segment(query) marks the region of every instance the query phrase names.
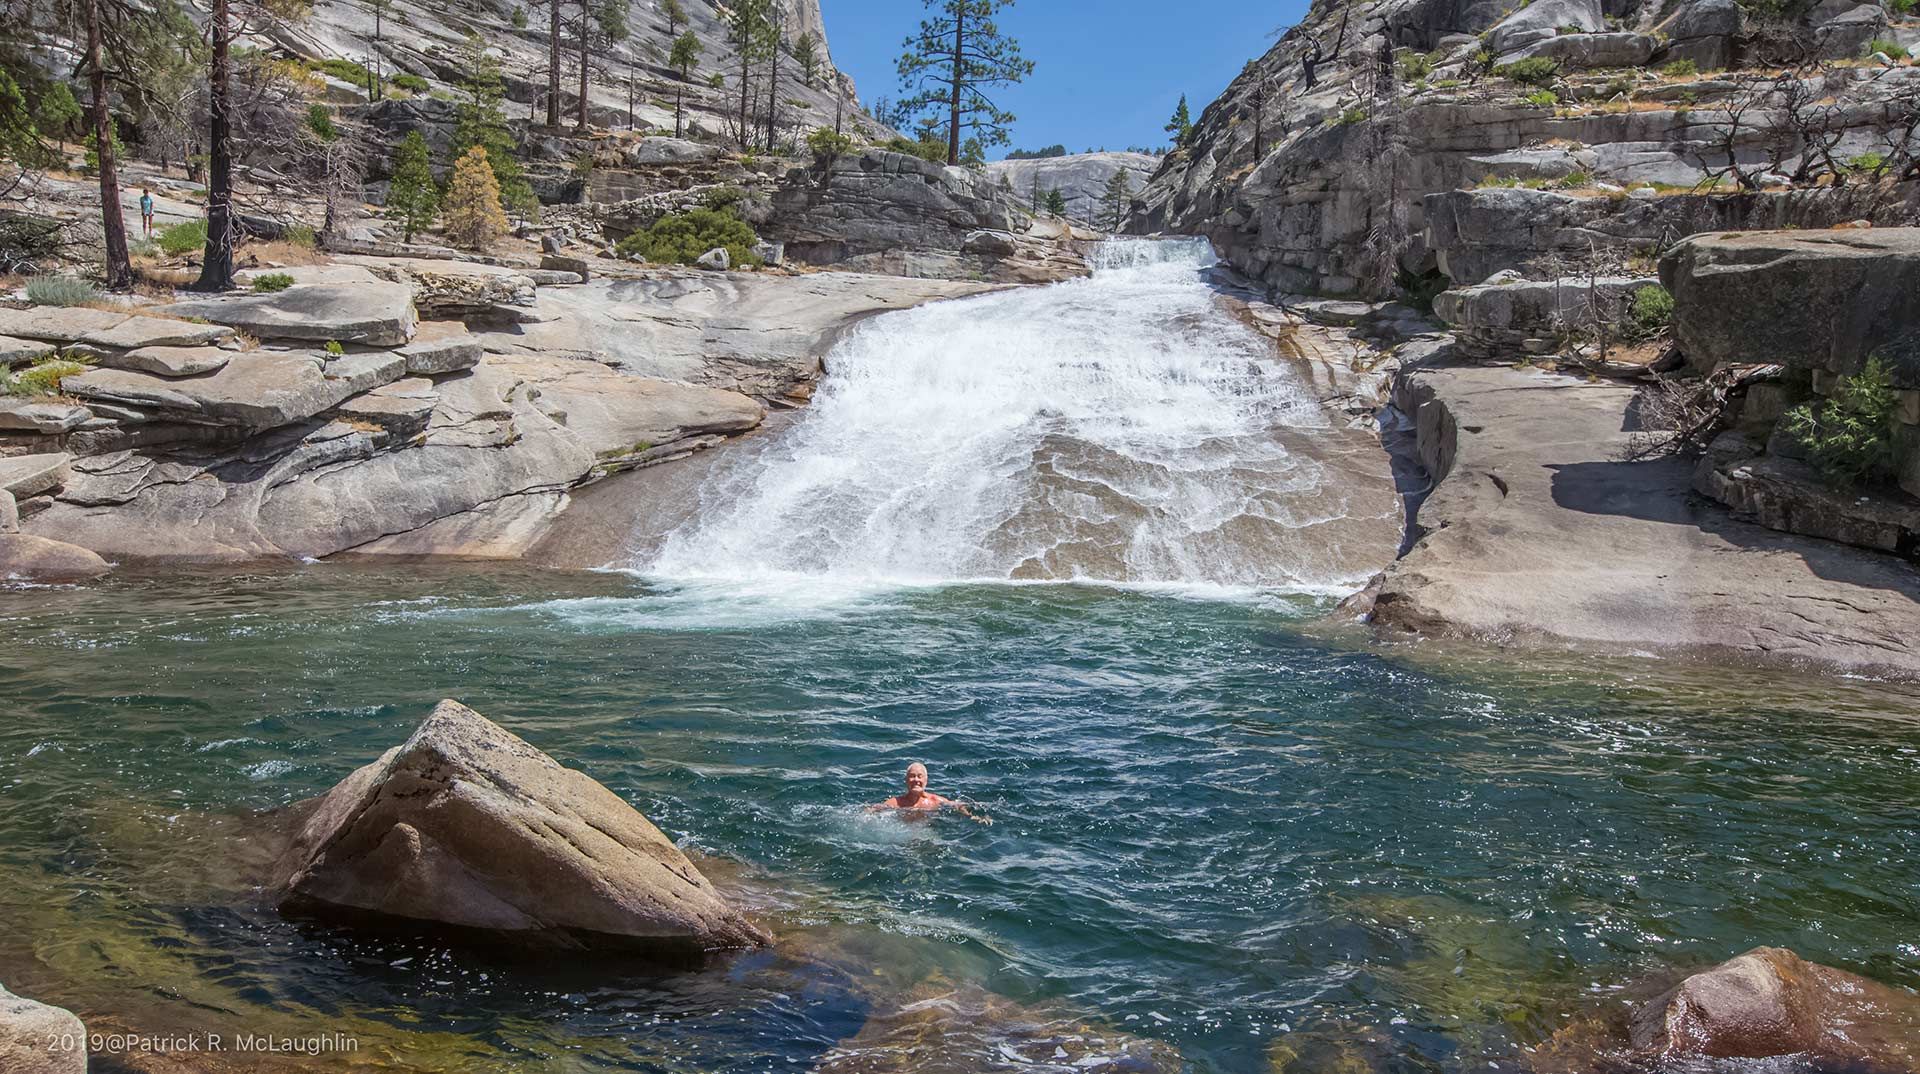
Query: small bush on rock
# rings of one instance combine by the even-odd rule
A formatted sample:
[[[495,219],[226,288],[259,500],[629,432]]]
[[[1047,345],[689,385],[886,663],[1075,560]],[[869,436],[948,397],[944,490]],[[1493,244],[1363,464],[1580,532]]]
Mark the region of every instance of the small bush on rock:
[[[1827,480],[1840,487],[1850,487],[1886,476],[1893,460],[1892,422],[1897,396],[1887,364],[1876,354],[1856,376],[1838,378],[1830,398],[1793,407],[1785,416],[1786,429],[1806,447],[1811,462]]]
[[[1651,336],[1671,325],[1675,299],[1667,289],[1659,285],[1649,285],[1637,289],[1630,298],[1628,312],[1632,326],[1643,336]]]
[[[853,139],[849,136],[822,126],[807,136],[806,144],[817,160],[829,162],[851,150],[854,144]]]
[[[1888,11],[1893,14],[1903,16],[1912,14],[1920,0],[1886,0],[1885,5]]]
[[[1357,106],[1346,109],[1335,118],[1334,123],[1341,126],[1357,124],[1367,120],[1367,113],[1365,109]]]
[[[170,256],[177,256],[204,249],[207,239],[206,223],[203,219],[168,226],[160,229],[156,240],[162,252]]]
[[[1898,61],[1908,59],[1910,55],[1909,50],[1894,39],[1877,38],[1868,42],[1864,49],[1863,55],[1870,56],[1876,53],[1883,53],[1892,59]]]
[[[286,290],[294,284],[294,278],[288,273],[269,273],[254,278],[252,282],[252,290],[261,293],[275,293]]]
[[[422,94],[429,93],[431,89],[430,83],[423,77],[404,73],[390,77],[389,81],[391,85],[415,94]]]
[[[323,349],[328,355],[335,356],[340,356],[345,354],[343,345],[337,340],[327,340]]]
[[[696,207],[686,213],[665,215],[644,231],[629,236],[617,245],[616,252],[621,255],[636,255],[652,263],[692,264],[708,251],[717,247],[725,249],[735,267],[758,265],[763,262],[750,251],[759,239],[751,227],[730,212]]]
[[[75,306],[87,304],[98,299],[100,294],[96,287],[88,281],[68,276],[37,276],[28,281],[26,289],[28,299],[36,305],[59,306]]]
[[[1697,63],[1690,59],[1680,59],[1666,64],[1661,68],[1661,72],[1668,77],[1677,78],[1696,77],[1699,72]]]
[[[1552,90],[1542,89],[1527,94],[1522,98],[1523,102],[1534,106],[1550,108],[1558,104],[1558,97]]]
[[[39,396],[59,394],[62,378],[88,372],[89,366],[62,358],[43,358],[26,369],[13,374],[7,380],[6,389],[9,394],[20,396]]]
[[[1543,87],[1551,85],[1561,72],[1559,62],[1546,57],[1529,57],[1494,69],[1495,74],[1525,85]]]

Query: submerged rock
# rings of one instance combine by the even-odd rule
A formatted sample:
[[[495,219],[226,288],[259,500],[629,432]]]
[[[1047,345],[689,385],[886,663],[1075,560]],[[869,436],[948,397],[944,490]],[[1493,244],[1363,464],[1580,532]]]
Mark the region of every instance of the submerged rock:
[[[1178,1052],[1166,1043],[1088,1024],[1063,1013],[1028,1007],[972,985],[950,990],[923,985],[897,1007],[873,1015],[858,1034],[835,1045],[814,1068],[814,1074],[973,1074],[984,1071],[1015,1070],[1047,1074],[1173,1074],[1186,1068]]]
[[[767,943],[771,937],[730,906],[677,848],[639,812],[590,777],[565,767],[472,710],[450,699],[442,702],[405,743],[352,774],[321,798],[275,866],[274,887],[283,909],[362,911],[481,930],[530,945],[580,950],[613,948],[674,958]]]
[[[65,1009],[36,1002],[13,994],[0,985],[0,1070],[10,1074],[85,1074],[88,1067],[85,1029],[80,1019]]]
[[[1920,996],[1833,968],[1807,962],[1790,950],[1763,946],[1683,979],[1679,984],[1631,1007],[1631,1015],[1601,1008],[1572,1020],[1531,1053],[1529,1066],[1539,1074],[1588,1074],[1593,1071],[1732,1069],[1709,1061],[1787,1058],[1792,1065],[1765,1069],[1844,1071],[1854,1074],[1903,1074],[1920,1068]]]
[[[1687,979],[1640,1010],[1631,1027],[1632,1048],[1638,1055],[1655,1060],[1695,1058],[1758,1058],[1803,1055],[1820,1065],[1872,1071],[1910,1071],[1920,1067],[1920,997],[1838,969],[1807,962],[1790,950],[1762,946]]]

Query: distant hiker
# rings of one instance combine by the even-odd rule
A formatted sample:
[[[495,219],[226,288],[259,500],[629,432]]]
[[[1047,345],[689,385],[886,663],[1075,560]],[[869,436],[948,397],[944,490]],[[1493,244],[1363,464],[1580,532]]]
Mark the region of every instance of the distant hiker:
[[[153,233],[154,217],[154,202],[149,188],[143,188],[139,202],[139,207],[142,219],[143,232],[146,237],[151,237]]]
[[[977,822],[990,825],[992,821],[989,817],[975,815],[965,803],[927,791],[928,770],[924,764],[916,762],[909,765],[905,775],[905,792],[879,803],[867,807],[867,812],[876,812],[887,809],[932,813],[948,807]]]

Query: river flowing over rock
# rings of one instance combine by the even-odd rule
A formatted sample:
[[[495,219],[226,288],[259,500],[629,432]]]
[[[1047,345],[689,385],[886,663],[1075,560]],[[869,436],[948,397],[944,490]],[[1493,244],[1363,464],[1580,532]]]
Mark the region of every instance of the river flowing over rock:
[[[627,803],[588,776],[565,767],[472,710],[452,700],[443,701],[404,744],[351,775],[318,801],[277,863],[273,886],[285,908],[364,911],[491,932],[518,942],[575,950],[627,950],[674,957],[761,944],[769,937],[730,906],[666,836]]]
[[[1398,503],[1372,434],[1336,427],[1292,367],[1277,361],[1272,343],[1227,316],[1198,273],[1211,258],[1205,243],[1132,240],[1102,249],[1094,279],[916,309],[867,321],[825,358],[829,377],[796,426],[706,483],[695,520],[663,536],[639,533],[634,562],[664,576],[810,575],[865,582],[1014,579],[1277,587],[1319,592],[1355,587],[1398,540]]]

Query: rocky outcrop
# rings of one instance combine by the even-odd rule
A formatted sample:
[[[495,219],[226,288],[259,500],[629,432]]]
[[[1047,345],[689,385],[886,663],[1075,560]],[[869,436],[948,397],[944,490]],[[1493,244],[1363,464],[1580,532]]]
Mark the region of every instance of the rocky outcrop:
[[[1654,248],[1673,239],[1650,219],[1673,211],[1691,218],[1721,210],[1695,205],[1650,210],[1677,188],[1724,180],[1740,200],[1767,186],[1818,188],[1830,162],[1795,132],[1814,124],[1833,145],[1832,164],[1886,153],[1920,106],[1920,70],[1908,67],[1838,67],[1795,80],[1766,55],[1744,56],[1731,32],[1741,18],[1726,0],[1688,0],[1680,4],[1543,0],[1520,6],[1428,0],[1363,0],[1353,4],[1320,3],[1201,113],[1192,142],[1168,155],[1139,199],[1129,231],[1204,234],[1233,266],[1278,292],[1385,297],[1406,281],[1439,269],[1463,286],[1554,252],[1584,252],[1588,245],[1563,218],[1583,216],[1600,236],[1626,234]],[[1492,178],[1565,188],[1546,229],[1498,204],[1443,234],[1435,212],[1458,211],[1464,194],[1523,197],[1512,191],[1465,191]],[[1871,5],[1821,5],[1784,32],[1832,55],[1885,12]],[[1655,70],[1670,60],[1722,56],[1754,69],[1712,78],[1667,76]],[[1552,60],[1558,72],[1513,82],[1498,65],[1529,58]],[[1535,155],[1545,166],[1539,175],[1512,175],[1521,155]],[[1472,257],[1458,251],[1475,246],[1492,256]],[[1480,240],[1487,219],[1498,239]]]
[[[1920,228],[1862,228],[1820,232],[1780,231],[1696,235],[1674,247],[1660,262],[1661,279],[1674,295],[1674,324],[1678,343],[1692,365],[1705,370],[1730,361],[1777,363],[1841,375],[1855,373],[1876,353],[1887,359],[1899,387],[1920,389]]]
[[[338,261],[362,266],[378,278],[407,288],[419,317],[435,319],[495,316],[512,321],[535,318],[536,282],[521,270],[490,264],[426,259],[343,256]]]
[[[0,985],[0,1069],[10,1074],[85,1074],[88,1068],[86,1031],[80,1019],[67,1010],[36,1002],[13,994]]]
[[[411,340],[418,319],[409,290],[389,284],[313,284],[297,286],[272,294],[241,294],[177,302],[163,308],[168,314],[183,318],[197,318],[235,328],[261,339],[279,339],[389,347],[404,345]]]
[[[1066,201],[1068,217],[1090,224],[1098,219],[1107,186],[1115,173],[1126,172],[1131,191],[1140,192],[1160,163],[1159,156],[1130,152],[1098,152],[1046,158],[993,161],[986,166],[986,175],[1007,190],[1021,204],[1035,209],[1034,195],[1058,189]]]
[[[911,155],[870,148],[842,154],[825,163],[790,171],[772,196],[773,218],[760,229],[765,236],[784,243],[788,257],[815,265],[839,265],[860,257],[910,250],[959,255],[966,236],[977,230],[1026,231],[1026,225],[1011,197],[997,183],[968,169],[931,163]]]
[[[581,772],[567,768],[472,710],[451,700],[441,702],[407,741],[342,781],[315,803],[276,865],[272,887],[284,910],[368,913],[458,927],[524,945],[597,953],[624,952],[675,959],[767,943],[770,936],[735,910],[665,835],[623,800]]]
[[[1446,291],[1434,298],[1434,314],[1455,329],[1458,351],[1467,357],[1508,360],[1521,355],[1542,355],[1556,352],[1565,345],[1568,333],[1593,329],[1597,319],[1613,329],[1630,296],[1642,288],[1659,285],[1652,277],[1606,277],[1529,281],[1513,276],[1498,276],[1477,286]]]
[[[1439,268],[1456,286],[1472,285],[1505,270],[1552,274],[1551,262],[1577,266],[1597,250],[1606,260],[1648,259],[1679,239],[1704,232],[1764,229],[1818,230],[1857,220],[1886,223],[1902,219],[1916,190],[1905,184],[1888,189],[1855,187],[1750,192],[1745,194],[1643,193],[1623,198],[1587,197],[1551,191],[1499,186],[1439,193],[1424,198],[1425,239]],[[1535,159],[1534,166],[1520,171],[1499,157],[1479,158],[1491,175],[1551,176],[1600,166],[1598,150],[1554,151],[1564,162]],[[1628,166],[1638,171],[1649,167],[1646,159]]]
[[[1727,659],[1852,670],[1920,680],[1920,656],[1909,641],[1920,629],[1920,570],[1892,556],[1780,533],[1738,520],[1692,496],[1692,463],[1680,457],[1631,458],[1636,439],[1635,388],[1534,370],[1439,365],[1413,369],[1396,381],[1395,405],[1414,419],[1418,455],[1437,484],[1417,513],[1415,544],[1373,586],[1371,619],[1382,630],[1491,639],[1499,643],[1702,654]]]

